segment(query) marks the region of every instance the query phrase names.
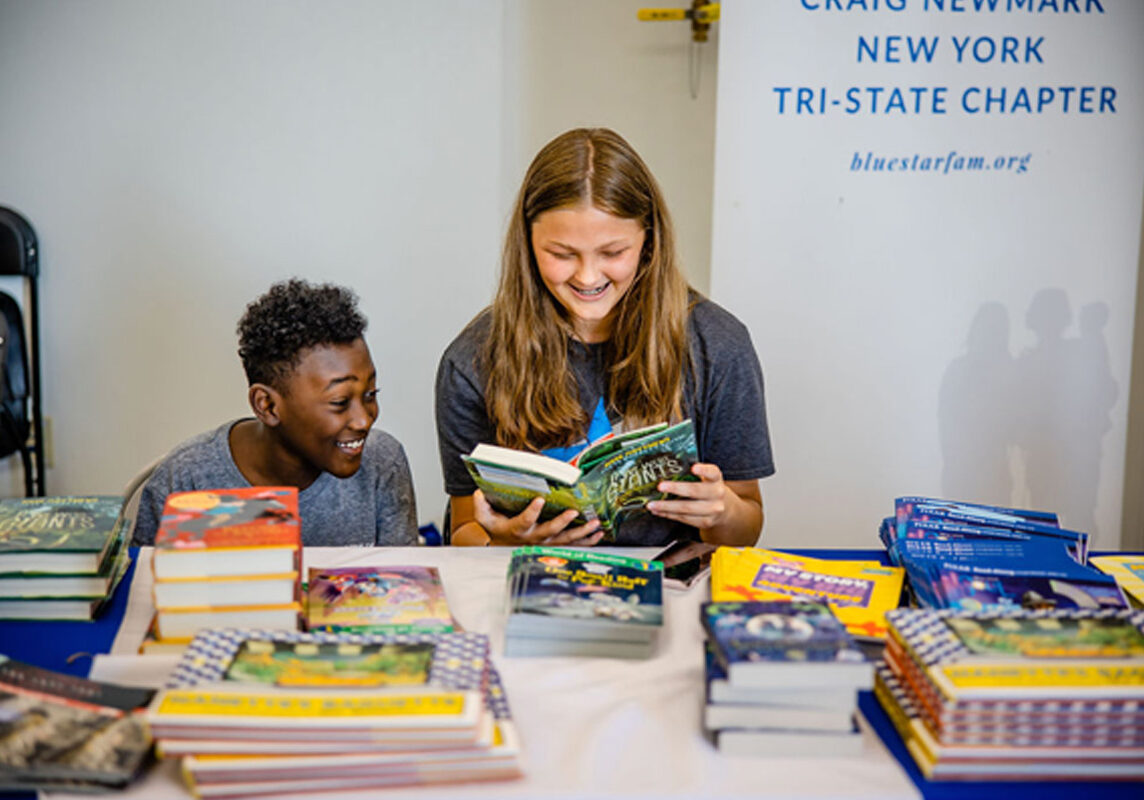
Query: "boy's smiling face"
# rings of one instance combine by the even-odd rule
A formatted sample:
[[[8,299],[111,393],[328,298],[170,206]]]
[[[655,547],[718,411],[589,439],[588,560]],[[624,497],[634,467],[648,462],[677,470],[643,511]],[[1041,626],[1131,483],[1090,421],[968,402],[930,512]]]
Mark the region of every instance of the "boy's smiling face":
[[[348,344],[316,346],[304,352],[297,366],[281,384],[276,405],[278,423],[276,433],[282,447],[298,460],[297,467],[303,470],[314,469],[311,481],[323,470],[339,478],[349,478],[360,468],[366,437],[378,415],[376,372],[368,347],[362,338]]]

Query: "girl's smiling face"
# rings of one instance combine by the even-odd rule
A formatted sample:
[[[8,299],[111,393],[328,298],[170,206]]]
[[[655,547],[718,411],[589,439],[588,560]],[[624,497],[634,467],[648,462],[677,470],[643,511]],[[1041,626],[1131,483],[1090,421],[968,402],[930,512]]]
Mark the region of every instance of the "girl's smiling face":
[[[586,343],[604,342],[610,337],[612,312],[634,282],[643,248],[646,232],[638,220],[618,217],[589,205],[579,205],[546,211],[537,216],[531,227],[532,248],[541,279],[550,292],[568,313],[577,338]]]

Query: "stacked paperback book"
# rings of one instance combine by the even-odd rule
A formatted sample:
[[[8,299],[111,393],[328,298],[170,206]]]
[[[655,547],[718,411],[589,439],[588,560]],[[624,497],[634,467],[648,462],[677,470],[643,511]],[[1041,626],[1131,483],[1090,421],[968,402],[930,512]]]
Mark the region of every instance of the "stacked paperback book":
[[[301,532],[296,487],[249,487],[223,490],[172,493],[167,500],[155,541],[153,557],[155,618],[150,636],[142,643],[144,653],[184,647],[201,628],[252,627],[297,630],[301,608],[299,583]]]
[[[154,693],[149,690],[100,683],[35,667],[0,655],[0,791],[54,790],[93,793],[123,789],[133,780],[150,757],[151,739],[141,714]]]
[[[903,568],[874,561],[822,559],[757,548],[720,547],[713,555],[711,565],[711,600],[730,601],[805,599],[826,603],[851,634],[861,640],[879,641],[885,638],[885,611],[899,606],[904,576]]]
[[[719,751],[732,755],[797,756],[833,756],[858,754],[862,748],[862,736],[854,720],[858,691],[872,686],[873,665],[825,603],[790,599],[786,601],[713,602],[701,606],[701,621],[707,635],[707,701],[704,712],[705,727],[713,734]]]
[[[662,563],[587,550],[532,546],[515,549],[507,571],[507,608],[505,656],[584,656],[646,658],[654,652],[658,633],[664,622]]]
[[[347,634],[223,629],[198,633],[147,713],[160,757],[181,759],[183,774],[197,798],[275,797],[282,794],[343,793],[394,786],[509,779],[520,775],[519,746],[499,676],[490,661],[488,637],[474,633]]]
[[[891,560],[904,568],[914,602],[922,608],[947,608],[977,613],[1021,609],[1082,609],[1125,608],[1128,604],[1115,578],[1087,564],[1088,534],[1060,528],[1055,514],[919,497],[905,497],[895,500],[895,516],[883,520],[879,533]]]
[[[902,609],[889,612],[890,633],[883,663],[878,666],[875,692],[923,774],[930,780],[1144,780],[1144,611],[1117,609],[1014,610],[986,613],[924,609]]]
[[[130,563],[125,539],[128,526],[120,514],[124,500],[117,496],[62,496],[58,497],[0,499],[0,619],[59,620],[91,620],[105,607]]]

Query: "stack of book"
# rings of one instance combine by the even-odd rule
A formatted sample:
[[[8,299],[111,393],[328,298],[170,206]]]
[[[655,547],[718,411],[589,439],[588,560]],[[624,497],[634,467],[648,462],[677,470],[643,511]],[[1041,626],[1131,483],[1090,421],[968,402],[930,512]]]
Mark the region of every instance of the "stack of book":
[[[851,755],[861,752],[863,739],[854,719],[858,691],[872,687],[873,665],[825,603],[790,599],[786,601],[711,602],[701,606],[701,621],[707,634],[707,699],[703,720],[721,752],[733,755],[796,756],[828,756]]]
[[[664,622],[662,563],[588,550],[530,546],[514,550],[507,572],[507,617],[505,629],[505,656],[584,656],[646,658],[654,652],[658,633]]]
[[[151,739],[141,713],[151,699],[153,691],[96,682],[35,667],[0,656],[0,741],[0,791],[53,790],[92,793],[124,789],[137,775],[151,753]]]
[[[59,497],[0,499],[0,619],[63,620],[91,620],[104,608],[130,563],[125,539],[126,521],[120,518],[123,499],[117,496],[63,496]]]
[[[885,637],[885,612],[900,605],[904,574],[903,568],[868,560],[844,560],[822,559],[751,547],[741,548],[721,547],[713,554],[711,570],[711,600],[716,601],[736,601],[800,599],[820,601],[827,604],[852,635],[863,641],[881,642]]]
[[[306,610],[307,630],[314,631],[368,633],[448,633],[458,628],[450,612],[438,570],[428,566],[369,566],[349,567],[309,568]]]
[[[301,535],[296,487],[248,487],[223,490],[172,493],[168,498],[155,540],[153,557],[155,617],[151,634],[143,644],[143,652],[154,652],[187,645],[198,630],[207,628],[248,627],[297,630],[301,608],[299,582]]]
[[[160,757],[182,759],[182,771],[196,798],[272,797],[287,793],[350,792],[390,786],[506,779],[520,776],[519,745],[500,679],[489,659],[487,636],[473,633],[417,634],[348,634],[218,629],[198,634],[149,709],[148,718]]]
[[[1019,610],[987,614],[925,609],[902,609],[888,613],[890,632],[884,661],[878,668],[875,692],[925,777],[934,780],[1144,780],[1144,612],[1117,609]]]
[[[918,497],[906,497],[895,500],[895,516],[882,521],[880,536],[892,561],[904,567],[912,597],[919,607],[985,612],[1027,608],[1123,608],[1128,605],[1116,579],[1087,564],[1088,534],[1060,528],[1055,514]]]

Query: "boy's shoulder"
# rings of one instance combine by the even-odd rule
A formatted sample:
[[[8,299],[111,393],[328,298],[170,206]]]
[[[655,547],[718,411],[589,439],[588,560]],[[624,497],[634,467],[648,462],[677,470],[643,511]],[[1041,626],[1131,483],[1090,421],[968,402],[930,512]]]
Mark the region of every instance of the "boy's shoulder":
[[[364,460],[375,461],[388,461],[398,457],[404,458],[404,450],[399,440],[387,431],[374,427],[368,433],[364,450]]]
[[[240,420],[231,420],[215,428],[202,432],[182,441],[170,450],[163,460],[161,464],[176,467],[186,466],[206,460],[215,461],[224,456],[229,460],[229,432]]]

